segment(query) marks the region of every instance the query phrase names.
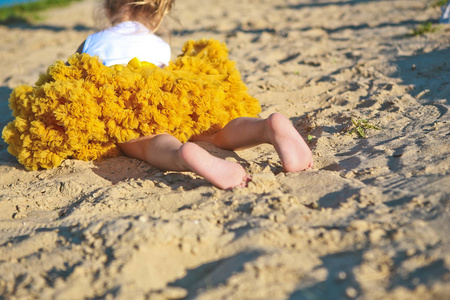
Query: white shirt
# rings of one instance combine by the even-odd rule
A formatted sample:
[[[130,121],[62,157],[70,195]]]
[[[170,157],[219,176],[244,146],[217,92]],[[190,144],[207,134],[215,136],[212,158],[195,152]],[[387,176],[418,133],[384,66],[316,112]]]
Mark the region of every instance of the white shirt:
[[[115,26],[93,34],[87,37],[83,47],[83,52],[93,56],[97,55],[102,60],[104,65],[109,66],[117,64],[127,64],[132,58],[136,57],[140,60],[149,62],[161,67],[167,65],[171,58],[170,46],[160,38],[155,35],[146,27],[140,23],[132,21],[126,21]]]

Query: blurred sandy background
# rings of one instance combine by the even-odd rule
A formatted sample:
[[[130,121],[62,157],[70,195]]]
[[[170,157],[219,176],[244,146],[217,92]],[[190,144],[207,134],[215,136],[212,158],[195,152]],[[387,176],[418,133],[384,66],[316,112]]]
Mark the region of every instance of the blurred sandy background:
[[[187,39],[214,38],[226,42],[252,95],[259,99],[263,106],[262,117],[278,111],[289,117],[304,137],[311,136],[309,143],[314,153],[315,169],[296,174],[284,174],[274,149],[265,145],[234,153],[202,144],[215,155],[240,162],[254,178],[247,188],[223,192],[190,173],[164,173],[142,162],[124,157],[95,162],[68,160],[54,170],[28,172],[7,153],[5,142],[0,143],[0,299],[402,299],[450,299],[450,131],[449,120],[450,72],[450,27],[442,25],[434,32],[412,37],[412,31],[425,22],[438,20],[441,10],[425,0],[302,0],[244,0],[210,1],[180,0],[161,32],[162,37],[170,43],[175,57]],[[66,8],[47,11],[45,20],[30,25],[14,23],[0,26],[0,126],[5,126],[11,119],[8,103],[9,92],[17,85],[34,83],[40,73],[57,59],[65,60],[97,26],[92,16],[98,4],[95,0],[86,0]],[[366,119],[383,130],[368,130],[366,140],[351,133],[351,118]]]

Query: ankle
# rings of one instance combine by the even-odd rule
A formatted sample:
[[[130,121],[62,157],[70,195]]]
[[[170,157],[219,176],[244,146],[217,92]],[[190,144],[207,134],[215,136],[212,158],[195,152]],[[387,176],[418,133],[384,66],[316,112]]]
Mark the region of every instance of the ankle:
[[[272,113],[269,117],[264,120],[265,122],[265,127],[266,129],[264,133],[266,139],[268,143],[272,144],[276,143],[275,139],[277,135],[282,134],[283,130],[282,126],[286,126],[286,121],[288,121],[290,125],[290,121],[287,120],[287,118],[282,115],[283,114],[277,113]]]
[[[193,171],[191,167],[192,162],[201,158],[198,155],[198,149],[197,151],[198,146],[194,143],[190,142],[186,142],[180,146],[177,152],[179,158],[177,162],[180,168],[181,168],[185,171]]]

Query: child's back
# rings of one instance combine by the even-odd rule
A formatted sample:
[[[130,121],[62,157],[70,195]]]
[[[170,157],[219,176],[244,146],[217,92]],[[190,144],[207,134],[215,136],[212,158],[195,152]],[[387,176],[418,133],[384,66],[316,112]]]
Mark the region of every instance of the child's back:
[[[140,60],[150,62],[158,66],[162,66],[167,65],[171,58],[170,46],[160,38],[153,34],[159,27],[163,19],[169,12],[174,4],[174,0],[145,0],[141,1],[129,0],[105,0],[104,7],[108,19],[112,26],[102,31],[90,35],[82,45],[78,48],[77,52],[84,53],[101,58],[104,64],[108,66],[119,64],[127,64],[133,57],[138,57]]]
[[[171,58],[170,46],[160,38],[155,35],[147,28],[139,22],[127,21],[118,24],[113,27],[91,35],[85,40],[82,52],[94,56],[102,58],[104,64],[107,66],[118,64],[127,64],[133,58],[137,56],[140,60],[149,62],[161,67],[168,64]]]

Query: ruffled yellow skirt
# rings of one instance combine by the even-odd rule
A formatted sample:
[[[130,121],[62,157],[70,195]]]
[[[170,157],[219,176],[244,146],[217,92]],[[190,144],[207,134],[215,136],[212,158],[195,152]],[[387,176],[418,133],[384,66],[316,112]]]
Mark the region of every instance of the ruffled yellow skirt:
[[[233,119],[244,116],[255,117],[260,111],[260,106],[257,100],[249,95],[234,62],[229,60],[226,46],[215,40],[187,41],[181,55],[167,67],[162,69],[150,64],[134,59],[126,66],[118,66],[106,67],[95,57],[84,54],[75,54],[69,57],[67,66],[63,61],[58,61],[49,67],[46,73],[41,75],[34,87],[27,85],[20,86],[14,89],[10,97],[10,108],[15,119],[3,129],[2,138],[9,144],[8,151],[17,158],[28,170],[57,167],[66,158],[93,160],[104,157],[112,157],[120,154],[117,144],[146,135],[168,133],[184,142],[197,135],[210,134],[216,132]]]

